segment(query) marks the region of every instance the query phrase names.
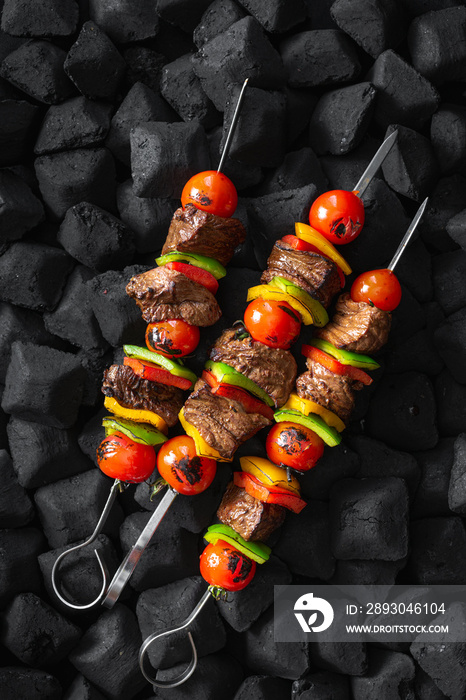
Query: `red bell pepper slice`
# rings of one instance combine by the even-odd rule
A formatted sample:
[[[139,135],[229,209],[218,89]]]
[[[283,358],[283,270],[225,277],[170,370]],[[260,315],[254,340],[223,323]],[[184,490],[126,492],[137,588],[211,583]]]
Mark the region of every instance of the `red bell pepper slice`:
[[[344,365],[328,354],[321,350],[313,346],[307,345],[302,345],[302,354],[307,357],[317,362],[325,367],[329,370],[338,375],[345,375],[366,385],[370,385],[374,380],[365,372],[359,368],[349,365]]]
[[[181,262],[170,262],[165,265],[166,268],[179,272],[183,274],[193,281],[198,283],[208,289],[211,293],[215,295],[218,289],[218,282],[214,276],[208,271],[196,266]]]
[[[284,489],[276,487],[271,487],[263,485],[259,480],[252,475],[244,472],[234,472],[234,484],[239,487],[245,489],[248,494],[260,501],[280,505],[296,513],[300,513],[307,504],[304,500]]]
[[[174,386],[184,390],[189,390],[192,386],[192,382],[186,378],[173,375],[169,371],[151,363],[145,362],[134,358],[124,357],[124,364],[130,367],[141,378],[156,382],[170,386]]]
[[[292,247],[296,250],[301,251],[305,251],[314,252],[320,255],[329,259],[318,247],[311,244],[296,236],[291,234],[287,234],[280,239]],[[339,274],[341,288],[345,287],[345,275],[341,268],[337,265],[338,274]]]
[[[274,410],[259,399],[252,396],[247,390],[224,383],[219,383],[213,374],[207,370],[203,370],[202,377],[209,385],[212,393],[233,400],[240,402],[247,413],[259,413],[271,421],[273,420]]]

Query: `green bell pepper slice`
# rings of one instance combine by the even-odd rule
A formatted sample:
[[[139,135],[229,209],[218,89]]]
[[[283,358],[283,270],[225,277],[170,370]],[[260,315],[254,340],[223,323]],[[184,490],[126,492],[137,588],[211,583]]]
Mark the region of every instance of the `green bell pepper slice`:
[[[162,368],[167,370],[174,375],[185,378],[191,381],[193,385],[197,382],[197,377],[195,373],[187,367],[172,359],[143,347],[130,345],[124,345],[123,350],[128,357],[156,364]]]
[[[332,447],[337,445],[341,442],[342,438],[340,434],[335,428],[328,426],[322,418],[316,414],[310,414],[306,416],[297,410],[289,409],[281,409],[274,412],[274,418],[276,422],[290,421],[304,426],[314,431],[328,445]]]
[[[211,273],[216,279],[220,279],[226,276],[226,270],[224,266],[216,260],[207,256],[186,252],[174,251],[158,257],[155,261],[159,267],[171,262],[184,262],[203,269]]]
[[[342,364],[357,367],[368,370],[372,370],[380,368],[379,364],[369,356],[337,348],[334,345],[327,341],[322,339],[314,338],[308,343],[311,345],[325,352],[333,357]]]
[[[223,540],[230,544],[254,561],[260,564],[265,563],[269,558],[271,551],[270,547],[260,542],[251,542],[244,540],[244,538],[229,526],[222,524],[216,524],[209,527],[203,538],[208,542],[214,544],[219,540]]]
[[[206,369],[213,373],[219,384],[221,382],[245,389],[271,407],[275,406],[273,399],[260,387],[253,381],[225,363],[208,360],[205,365]]]
[[[102,424],[105,429],[106,436],[112,435],[116,432],[122,433],[135,442],[143,444],[155,446],[161,444],[167,440],[166,436],[154,427],[149,424],[141,423],[137,423],[130,420],[117,417],[111,415],[103,418]]]

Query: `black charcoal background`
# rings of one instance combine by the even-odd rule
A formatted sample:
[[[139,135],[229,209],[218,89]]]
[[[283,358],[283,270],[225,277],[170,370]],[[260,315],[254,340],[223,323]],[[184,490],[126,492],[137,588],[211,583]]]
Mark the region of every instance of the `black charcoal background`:
[[[0,39],[0,695],[3,700],[183,700],[373,700],[462,700],[466,695],[466,642],[454,644],[275,644],[272,632],[273,585],[293,582],[466,584],[466,23],[466,2],[455,0],[169,0],[0,0],[2,13]],[[272,537],[273,556],[248,588],[225,603],[211,602],[196,624],[200,666],[187,684],[172,690],[154,690],[141,678],[136,659],[143,635],[184,619],[204,589],[197,570],[203,530],[213,520],[231,468],[223,464],[209,493],[176,501],[114,610],[72,613],[53,596],[50,570],[58,553],[91,534],[111,484],[95,467],[95,448],[103,436],[101,376],[126,341],[143,344],[144,322],[123,289],[130,276],[155,264],[185,180],[199,170],[216,166],[240,83],[248,76],[250,85],[225,170],[240,191],[237,215],[247,226],[248,239],[235,256],[217,293],[224,315],[215,327],[206,330],[190,365],[199,372],[210,343],[244,311],[247,287],[257,283],[274,240],[292,230],[318,194],[333,188],[352,189],[385,135],[398,128],[399,140],[364,196],[367,222],[359,239],[342,250],[356,273],[387,265],[421,200],[430,198],[417,238],[398,264],[404,294],[373,385],[362,392],[341,446],[327,449],[320,463],[301,480],[309,504],[299,517],[290,513],[283,528]],[[122,493],[97,544],[112,573],[153,510],[144,484]],[[64,585],[77,602],[95,597],[101,584],[92,550],[63,566]],[[152,654],[168,679],[184,664],[189,651],[183,639],[161,644]],[[255,438],[237,454],[263,454],[265,433]],[[460,607],[449,613],[466,620],[466,611]],[[305,328],[300,339],[309,339],[313,330]]]

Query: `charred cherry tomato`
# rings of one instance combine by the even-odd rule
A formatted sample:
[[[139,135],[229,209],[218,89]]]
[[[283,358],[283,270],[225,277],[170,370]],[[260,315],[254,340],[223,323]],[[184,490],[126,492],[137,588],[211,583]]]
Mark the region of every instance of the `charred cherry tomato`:
[[[266,449],[269,459],[276,464],[283,465],[301,471],[306,471],[312,468],[323,455],[325,443],[315,432],[304,426],[291,422],[284,421],[276,424],[272,427],[268,434],[266,442]]]
[[[296,250],[301,251],[313,252],[318,254],[330,260],[318,247],[307,242],[303,240],[292,234],[288,234],[280,239],[292,247]],[[337,265],[337,270],[339,275],[341,288],[345,287],[345,275],[342,269]]]
[[[156,454],[153,446],[135,442],[120,432],[116,432],[108,436],[102,441],[97,449],[97,460],[99,468],[108,476],[126,482],[135,483],[142,482],[150,477],[155,468],[156,462]]]
[[[310,225],[318,231],[334,244],[347,244],[356,238],[361,231],[365,218],[364,207],[359,197],[352,192],[344,190],[334,190],[325,193],[318,197],[311,206],[309,217]]]
[[[250,582],[254,576],[256,568],[256,562],[252,560],[231,545],[222,540],[218,540],[215,544],[209,543],[200,556],[200,572],[204,579],[211,585],[222,588],[228,591],[239,591],[246,587]]]
[[[399,304],[401,300],[402,292],[400,284],[395,274],[390,269],[379,269],[363,273],[358,276],[353,283],[351,290],[351,297],[354,302],[365,302],[373,305],[381,310],[390,311],[394,310]]]
[[[236,210],[238,199],[236,188],[230,179],[222,173],[217,171],[203,171],[193,176],[184,186],[181,197],[182,206],[185,208],[186,204],[192,204],[197,208],[221,217],[231,217]]]
[[[188,355],[197,347],[200,337],[200,332],[198,327],[187,323],[182,319],[172,319],[148,324],[145,336],[146,344],[149,350],[157,352],[165,356],[173,358],[179,358],[183,356]]]
[[[208,289],[211,293],[215,295],[218,289],[218,282],[214,276],[208,271],[196,266],[181,262],[169,262],[164,266],[169,269],[172,269],[185,275],[193,281],[198,283]]]
[[[209,487],[215,476],[217,463],[214,459],[196,456],[194,439],[186,435],[182,435],[170,439],[161,446],[157,458],[157,467],[160,474],[171,487],[183,495],[195,495],[201,493]]]
[[[258,298],[251,302],[246,309],[244,316],[244,323],[252,338],[270,347],[275,348],[289,349],[299,336],[301,325],[301,319],[299,315],[287,302]]]

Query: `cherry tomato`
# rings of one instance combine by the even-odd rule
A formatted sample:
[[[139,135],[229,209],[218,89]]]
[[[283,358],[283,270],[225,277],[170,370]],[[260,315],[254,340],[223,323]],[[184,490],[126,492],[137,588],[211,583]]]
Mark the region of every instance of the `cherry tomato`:
[[[178,358],[190,354],[197,347],[200,337],[200,332],[198,327],[190,324],[181,319],[171,319],[148,324],[145,336],[146,344],[149,349],[171,358]]]
[[[220,172],[211,170],[198,173],[188,180],[183,189],[181,197],[182,206],[185,208],[186,204],[191,203],[197,208],[221,217],[231,217],[236,209],[238,200],[238,196],[235,186],[227,176]]]
[[[187,435],[175,436],[161,445],[157,458],[157,467],[160,474],[171,487],[183,495],[195,495],[204,491],[209,487],[215,476],[217,463],[214,459],[197,456],[193,439]]]
[[[400,284],[395,274],[390,269],[379,269],[360,274],[355,280],[351,288],[351,297],[353,301],[371,303],[376,307],[382,310],[391,311],[395,309],[400,303],[402,292]]]
[[[252,560],[231,545],[222,540],[218,540],[215,544],[209,543],[202,553],[200,559],[200,572],[204,579],[211,585],[220,587],[228,591],[239,591],[246,587],[250,582],[254,576],[256,568],[256,562]]]
[[[165,265],[166,268],[180,272],[194,281],[200,284],[209,290],[211,293],[215,295],[218,289],[219,284],[215,277],[210,272],[199,267],[181,262],[170,262]]]
[[[325,236],[331,242],[337,244],[347,244],[356,238],[361,231],[365,218],[364,207],[359,197],[352,192],[344,190],[333,190],[320,195],[312,204],[309,215],[310,225]]]
[[[122,433],[117,432],[104,438],[97,449],[97,460],[99,468],[108,476],[123,481],[133,483],[142,482],[149,478],[155,469],[156,461],[156,454],[153,446],[132,441]]]
[[[252,338],[272,348],[288,349],[296,341],[299,336],[301,325],[301,319],[298,313],[286,302],[258,298],[251,302],[246,309],[244,316],[244,323]]]
[[[274,425],[269,432],[266,441],[266,449],[269,459],[276,464],[287,466],[300,471],[306,471],[312,468],[322,456],[324,452],[324,442],[315,432],[308,428],[292,422],[283,421]]]

